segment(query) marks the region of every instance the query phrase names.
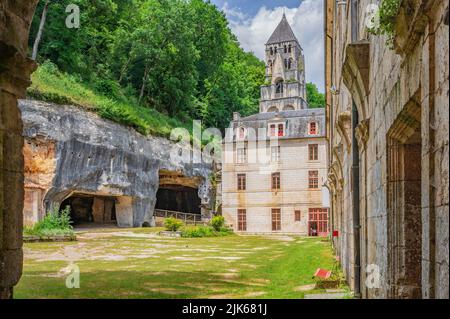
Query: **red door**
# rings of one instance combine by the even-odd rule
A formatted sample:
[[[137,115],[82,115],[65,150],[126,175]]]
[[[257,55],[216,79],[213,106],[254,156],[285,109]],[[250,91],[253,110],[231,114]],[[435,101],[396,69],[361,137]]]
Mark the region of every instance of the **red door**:
[[[310,208],[309,211],[309,217],[308,228],[309,236],[317,236],[324,237],[328,236],[328,209],[316,208]]]

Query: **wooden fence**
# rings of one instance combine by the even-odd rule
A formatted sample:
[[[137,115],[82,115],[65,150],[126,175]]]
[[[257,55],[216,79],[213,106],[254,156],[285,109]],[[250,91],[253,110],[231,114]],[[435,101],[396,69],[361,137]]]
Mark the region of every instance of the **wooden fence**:
[[[157,209],[155,209],[154,214],[155,217],[165,218],[169,218],[172,217],[178,219],[182,221],[186,224],[191,224],[195,225],[199,224],[203,224],[201,215],[199,214],[186,213],[173,211]]]

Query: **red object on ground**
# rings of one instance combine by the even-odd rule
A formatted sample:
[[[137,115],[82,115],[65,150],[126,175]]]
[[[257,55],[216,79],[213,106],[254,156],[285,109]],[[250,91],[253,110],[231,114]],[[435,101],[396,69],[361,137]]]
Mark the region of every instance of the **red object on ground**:
[[[336,230],[334,230],[333,233],[333,237],[338,237],[339,236],[339,232]]]
[[[326,279],[330,278],[332,271],[327,270],[319,268],[316,270],[316,274],[315,272],[314,277],[323,278],[321,279]]]

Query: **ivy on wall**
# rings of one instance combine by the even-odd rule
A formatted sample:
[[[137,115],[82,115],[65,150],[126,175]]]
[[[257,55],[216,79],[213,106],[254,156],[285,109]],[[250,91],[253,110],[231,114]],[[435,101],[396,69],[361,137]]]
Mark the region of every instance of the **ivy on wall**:
[[[392,48],[393,48],[394,37],[395,33],[395,21],[399,12],[402,0],[382,0],[382,1],[378,9],[372,17],[370,23],[370,27],[367,28],[368,32],[374,35],[383,35],[387,36],[387,45]]]

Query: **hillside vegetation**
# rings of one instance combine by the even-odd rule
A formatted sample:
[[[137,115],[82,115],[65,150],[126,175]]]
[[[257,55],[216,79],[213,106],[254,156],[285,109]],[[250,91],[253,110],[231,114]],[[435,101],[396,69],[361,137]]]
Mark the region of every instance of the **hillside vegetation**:
[[[225,16],[215,5],[203,0],[48,0],[39,3],[31,28],[29,46],[37,48],[37,61],[42,65],[33,77],[34,84],[30,91],[31,96],[62,103],[69,101],[96,110],[103,116],[134,127],[143,133],[166,135],[172,127],[191,125],[191,119],[201,119],[206,127],[226,128],[235,110],[245,115],[258,112],[259,87],[264,81],[265,64],[250,53],[244,52],[230,30]],[[80,29],[66,28],[66,6],[73,3],[80,7]],[[41,40],[36,42],[43,9],[47,10]]]
[[[192,120],[202,120],[203,127],[214,127],[224,130],[228,125],[234,112],[239,112],[244,116],[257,113],[259,109],[260,86],[265,82],[265,65],[252,53],[245,52],[230,29],[225,15],[209,1],[198,0],[41,0],[31,26],[29,44],[40,66],[32,76],[33,84],[28,92],[30,97],[62,104],[75,104],[98,113],[103,117],[132,127],[144,134],[168,136],[174,127],[183,127],[192,130]],[[80,9],[80,27],[73,29],[66,27],[66,9],[69,4],[77,4]],[[314,85],[308,85],[308,99],[312,107],[323,106],[323,97]]]

